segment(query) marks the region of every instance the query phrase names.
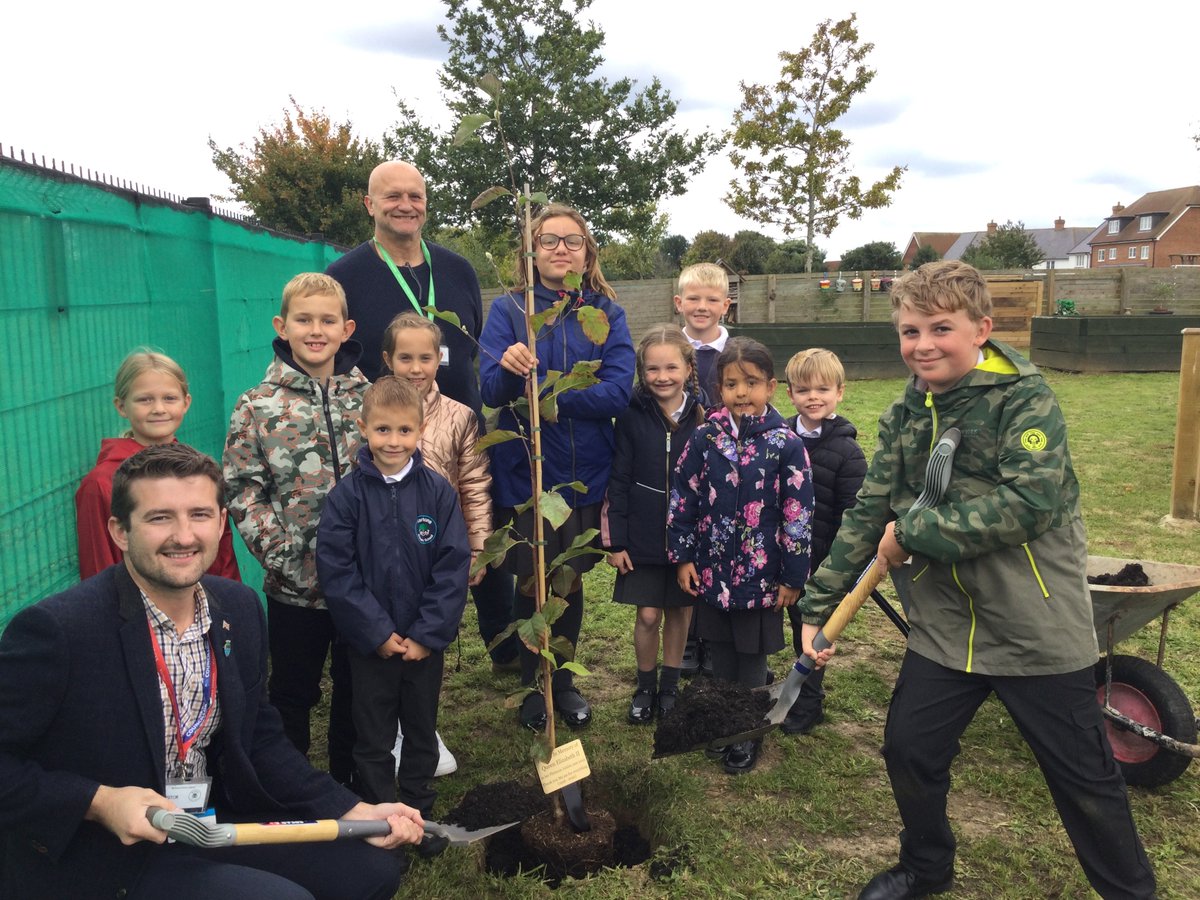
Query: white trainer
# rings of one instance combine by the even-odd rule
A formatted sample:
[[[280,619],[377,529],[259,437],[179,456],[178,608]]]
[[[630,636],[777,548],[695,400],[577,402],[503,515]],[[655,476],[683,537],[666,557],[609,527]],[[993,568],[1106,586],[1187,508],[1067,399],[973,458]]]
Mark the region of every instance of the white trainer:
[[[439,733],[435,732],[437,740],[439,755],[438,763],[435,770],[435,777],[441,777],[455,772],[458,767],[457,760],[446,746]],[[403,737],[403,733],[398,729],[397,736],[393,751],[397,773],[399,769]]]

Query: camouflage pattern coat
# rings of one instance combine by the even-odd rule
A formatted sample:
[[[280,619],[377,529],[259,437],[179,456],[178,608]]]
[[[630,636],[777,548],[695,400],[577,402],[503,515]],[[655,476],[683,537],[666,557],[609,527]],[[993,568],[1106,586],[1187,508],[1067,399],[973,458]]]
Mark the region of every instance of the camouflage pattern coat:
[[[275,340],[276,357],[268,367],[261,384],[240,396],[233,412],[223,457],[229,512],[244,541],[265,570],[264,593],[279,601],[296,606],[326,608],[316,575],[315,556],[319,516],[329,490],[350,470],[361,439],[356,425],[368,381],[355,366],[359,352],[357,342],[347,340],[335,359],[335,371],[325,386],[292,363],[287,343]]]
[[[888,521],[896,520],[895,536],[913,560],[896,575],[908,583],[910,634],[910,650],[954,670],[995,675],[1043,675],[1075,671],[1094,663],[1098,654],[1086,576],[1086,537],[1080,511],[1079,487],[1072,468],[1065,423],[1055,397],[1034,366],[1006,345],[993,341],[984,346],[986,359],[950,390],[934,396],[914,376],[902,396],[880,418],[879,441],[856,506],[847,511],[828,558],[809,581],[799,607],[806,623],[822,624],[873,557]],[[929,453],[937,438],[951,425],[962,429],[962,439],[943,500],[933,508],[911,510],[922,489]]]

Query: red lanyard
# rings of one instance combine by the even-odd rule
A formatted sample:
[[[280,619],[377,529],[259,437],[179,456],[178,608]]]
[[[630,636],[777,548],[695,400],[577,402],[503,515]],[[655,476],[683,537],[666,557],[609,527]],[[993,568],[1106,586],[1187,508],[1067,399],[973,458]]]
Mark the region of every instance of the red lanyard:
[[[147,618],[158,674],[168,693],[176,723],[176,738],[179,754],[179,765],[183,767],[189,751],[204,725],[214,712],[217,682],[217,672],[215,662],[207,636],[203,637],[206,662],[202,683],[203,689],[202,703],[196,719],[186,728],[184,727],[173,681],[156,634],[154,624]]]

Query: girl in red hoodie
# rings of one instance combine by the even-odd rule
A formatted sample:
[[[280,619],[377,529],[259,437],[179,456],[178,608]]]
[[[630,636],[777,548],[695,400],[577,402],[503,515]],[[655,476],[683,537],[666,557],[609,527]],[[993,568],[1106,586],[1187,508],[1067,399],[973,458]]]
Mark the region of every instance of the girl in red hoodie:
[[[85,579],[122,560],[122,553],[112,540],[108,531],[113,476],[120,464],[147,446],[172,442],[191,403],[186,376],[181,367],[169,357],[146,348],[139,348],[126,357],[117,371],[113,403],[118,413],[129,422],[130,428],[123,437],[103,439],[96,465],[83,479],[75,495],[80,577]],[[222,535],[217,556],[208,573],[238,580],[240,576],[233,549],[231,531],[227,528]]]

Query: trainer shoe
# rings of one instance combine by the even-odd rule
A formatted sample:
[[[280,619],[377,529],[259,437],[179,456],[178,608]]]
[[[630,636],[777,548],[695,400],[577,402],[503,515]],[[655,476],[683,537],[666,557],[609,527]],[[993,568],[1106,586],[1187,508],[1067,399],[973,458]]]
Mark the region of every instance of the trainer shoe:
[[[435,778],[450,774],[456,771],[458,767],[457,760],[444,743],[439,733],[435,731],[439,754],[438,762],[434,772]],[[398,729],[397,736],[393,751],[396,773],[399,769],[403,739],[403,733]]]

